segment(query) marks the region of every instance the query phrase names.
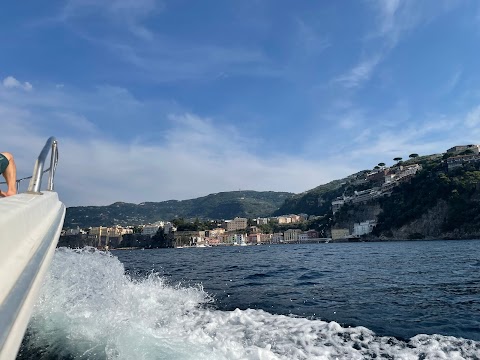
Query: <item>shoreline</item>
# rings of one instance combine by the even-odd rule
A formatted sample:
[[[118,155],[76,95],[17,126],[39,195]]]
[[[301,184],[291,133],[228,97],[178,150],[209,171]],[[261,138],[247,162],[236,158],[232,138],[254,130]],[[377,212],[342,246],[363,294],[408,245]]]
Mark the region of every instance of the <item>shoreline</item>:
[[[388,243],[395,242],[410,242],[433,241],[471,241],[480,240],[479,238],[473,238],[465,239],[467,238],[457,239],[446,239],[431,238],[427,239],[362,239],[358,240],[356,239],[353,241],[348,239],[344,239],[332,240],[328,242],[321,241],[317,242],[307,242],[285,243],[276,243],[254,244],[249,244],[246,246],[271,246],[294,245],[312,245],[316,244],[355,243],[377,243],[384,242]],[[202,247],[192,246],[177,248],[176,247],[170,248],[161,248],[157,247],[153,248],[133,247],[112,248],[107,250],[103,249],[97,249],[100,251],[110,251],[141,250],[169,249],[180,249],[203,248],[233,247],[240,247],[238,246],[230,245],[224,244],[226,245],[218,245]]]

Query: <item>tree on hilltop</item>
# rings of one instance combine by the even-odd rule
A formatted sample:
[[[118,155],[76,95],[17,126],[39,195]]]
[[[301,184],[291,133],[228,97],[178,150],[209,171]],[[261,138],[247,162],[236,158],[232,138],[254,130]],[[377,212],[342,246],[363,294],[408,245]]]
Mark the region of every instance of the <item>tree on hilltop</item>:
[[[419,155],[415,153],[413,153],[409,155],[409,158],[414,159],[418,157],[419,157]]]

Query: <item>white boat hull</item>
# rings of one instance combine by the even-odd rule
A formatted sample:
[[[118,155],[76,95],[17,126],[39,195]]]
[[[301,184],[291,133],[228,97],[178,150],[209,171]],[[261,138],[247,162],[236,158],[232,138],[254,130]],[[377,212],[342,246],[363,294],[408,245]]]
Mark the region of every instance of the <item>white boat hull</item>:
[[[29,321],[33,307],[44,278],[51,262],[63,224],[65,213],[65,205],[59,201],[57,193],[52,191],[45,191],[41,194],[22,194],[0,199],[0,334],[0,360],[15,359]]]

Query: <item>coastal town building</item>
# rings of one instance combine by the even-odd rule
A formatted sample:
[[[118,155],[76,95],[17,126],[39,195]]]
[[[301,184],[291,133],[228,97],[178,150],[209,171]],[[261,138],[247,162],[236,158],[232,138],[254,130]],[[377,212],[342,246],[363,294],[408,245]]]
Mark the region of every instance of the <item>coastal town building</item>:
[[[88,238],[93,246],[99,247],[114,246],[118,246],[122,240],[122,236],[131,232],[131,229],[120,227],[122,226],[108,227],[100,226],[98,227],[92,227],[89,231]]]
[[[267,225],[269,221],[269,218],[256,218],[255,221],[257,224],[258,225]]]
[[[142,233],[143,235],[147,235],[151,237],[152,237],[157,233],[160,228],[160,226],[158,225],[145,225],[143,228]]]
[[[288,214],[290,215],[285,215],[279,216],[276,218],[278,222],[278,224],[283,225],[285,224],[298,223],[303,221],[309,216],[305,214],[300,215],[294,214]]]
[[[350,203],[354,204],[365,203],[371,200],[379,198],[390,194],[392,189],[396,186],[405,181],[409,181],[418,171],[422,169],[421,165],[417,164],[413,164],[405,166],[401,165],[388,168],[384,168],[374,172],[367,174],[367,178],[372,184],[371,188],[360,191],[354,191],[353,196],[348,196],[342,195],[331,202],[332,210],[333,214],[337,213],[345,204]]]
[[[226,231],[230,231],[243,230],[247,228],[248,219],[244,218],[237,217],[232,220],[226,220],[223,225],[226,230]]]
[[[163,226],[164,229],[164,233],[167,234],[172,233],[177,231],[176,227],[173,224],[169,222],[168,222]]]
[[[278,224],[287,224],[292,223],[292,218],[288,216],[278,216],[277,218]]]
[[[247,236],[247,243],[250,244],[261,244],[262,242],[262,238],[260,233],[253,233]]]
[[[350,232],[349,229],[341,228],[337,229],[331,229],[331,236],[332,240],[335,240],[344,239],[350,236]]]
[[[174,239],[175,247],[182,246],[182,247],[187,246],[194,246],[198,243],[203,243],[205,238],[205,231],[178,231],[174,232]]]
[[[358,223],[354,223],[354,229],[352,235],[355,236],[360,236],[365,235],[371,233],[376,225],[376,221],[374,220],[369,220],[362,222]]]
[[[282,243],[284,242],[284,238],[283,233],[274,233],[272,236],[272,243],[277,244]]]
[[[246,235],[242,233],[235,233],[237,234],[232,234],[230,239],[232,240],[231,244],[236,245],[246,245]]]
[[[223,228],[215,228],[217,229],[210,230],[206,230],[205,232],[205,236],[208,237],[213,238],[217,237],[222,234],[224,234],[226,230]]]
[[[65,236],[72,236],[80,234],[85,234],[86,232],[81,229],[77,225],[77,228],[62,230],[62,235]]]
[[[302,231],[299,229],[289,229],[284,232],[284,242],[287,243],[298,242],[299,238],[299,234],[300,235]]]
[[[305,241],[309,240],[308,234],[305,232],[303,232],[298,234],[298,240],[301,244],[301,242],[307,242]]]
[[[338,198],[331,203],[332,205],[332,210],[333,214],[334,214],[341,209],[341,208],[345,203],[345,197],[343,196],[339,198]]]

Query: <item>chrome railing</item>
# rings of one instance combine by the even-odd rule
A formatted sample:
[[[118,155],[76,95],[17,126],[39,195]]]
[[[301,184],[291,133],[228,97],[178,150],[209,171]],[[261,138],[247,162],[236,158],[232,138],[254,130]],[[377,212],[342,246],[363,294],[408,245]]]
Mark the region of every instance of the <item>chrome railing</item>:
[[[40,192],[41,185],[43,174],[49,172],[49,176],[48,181],[47,190],[54,191],[54,177],[56,169],[58,162],[58,143],[55,137],[50,137],[47,141],[36,161],[33,172],[32,176],[21,178],[16,180],[17,192],[19,189],[20,183],[25,180],[30,180],[29,186],[27,192],[30,193],[39,194]],[[50,165],[48,169],[44,169],[46,158],[51,149]],[[0,182],[0,184],[6,184],[6,182]]]
[[[56,168],[58,161],[58,145],[57,141],[54,137],[50,137],[47,141],[36,161],[31,179],[29,185],[27,193],[39,193],[40,191],[41,184],[44,171],[43,170],[45,163],[46,158],[49,152],[51,152],[50,163],[50,167],[44,172],[49,171],[47,190],[52,191],[54,190],[54,177]]]

